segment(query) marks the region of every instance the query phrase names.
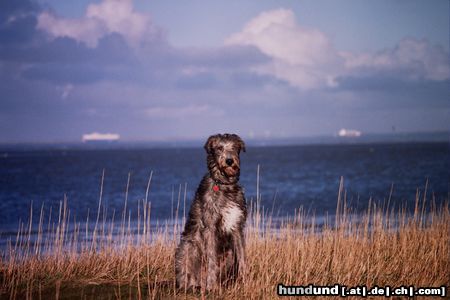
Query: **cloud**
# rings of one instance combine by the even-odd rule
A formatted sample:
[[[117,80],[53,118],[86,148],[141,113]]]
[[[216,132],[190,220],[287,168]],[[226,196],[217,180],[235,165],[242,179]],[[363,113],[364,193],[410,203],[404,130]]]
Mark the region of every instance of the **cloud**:
[[[104,36],[113,33],[118,33],[122,35],[130,45],[137,47],[146,41],[159,38],[163,34],[161,30],[152,23],[149,16],[135,11],[131,0],[106,0],[96,4],[92,4],[88,5],[84,18],[72,19],[59,17],[49,11],[42,12],[38,17],[38,21],[37,28],[45,31],[54,37],[70,37],[80,42],[84,42],[90,47],[96,47],[100,39]]]
[[[15,45],[30,41],[34,35],[35,31],[36,21],[34,17],[29,15],[22,15],[14,16],[14,15],[9,17],[7,21],[0,25],[0,39],[4,45]]]
[[[333,90],[344,90],[362,93],[372,92],[397,95],[399,99],[388,106],[400,104],[406,107],[407,105],[422,106],[431,104],[435,107],[444,107],[448,105],[448,101],[442,95],[448,94],[448,88],[450,84],[450,67],[448,59],[448,54],[441,46],[431,45],[429,41],[424,39],[404,38],[394,47],[371,53],[341,53],[345,60],[345,68],[335,79],[336,85]]]
[[[131,1],[105,0],[96,4],[91,4],[87,7],[85,16],[75,19],[59,17],[49,10],[43,11],[37,7],[25,5],[20,9],[16,9],[20,14],[11,13],[5,18],[15,20],[0,28],[0,60],[21,64],[20,76],[31,80],[50,81],[62,86],[69,84],[89,84],[110,79],[118,82],[129,81],[159,88],[196,89],[211,89],[217,83],[231,82],[234,72],[245,72],[249,67],[264,63],[270,59],[254,46],[227,46],[212,48],[197,48],[181,49],[170,46],[161,29],[151,23],[149,16],[135,11]]]
[[[448,55],[442,47],[432,45],[425,39],[420,40],[413,38],[403,38],[395,47],[377,52],[373,54],[369,53],[344,53],[340,54],[345,58],[345,65],[348,70],[354,73],[358,73],[364,75],[364,73],[381,73],[394,75],[409,80],[418,80],[422,79],[440,81],[450,79],[450,72]]]
[[[306,28],[298,24],[292,11],[287,9],[279,9],[261,13],[246,24],[241,31],[232,35],[225,41],[225,45],[244,45],[257,47],[261,52],[273,59],[262,67],[258,65],[254,70],[259,73],[272,75],[288,82],[293,86],[305,90],[338,87],[342,78],[363,76],[364,77],[377,77],[381,74],[403,80],[416,81],[425,80],[440,81],[449,79],[450,73],[448,55],[442,47],[431,45],[426,39],[405,38],[392,48],[372,53],[362,53],[340,52],[335,49],[329,37],[324,33],[315,29]]]
[[[323,33],[318,30],[303,27],[298,24],[292,11],[285,9],[278,9],[262,13],[247,23],[241,31],[230,36],[224,43],[228,45],[250,45],[254,46],[273,59],[271,63],[257,69],[260,73],[271,74],[282,80],[286,80],[295,86],[306,89],[319,87],[330,84],[333,78],[341,64],[341,58],[337,53],[328,37]]]
[[[102,38],[96,48],[89,48],[69,38],[58,38],[52,41],[13,52],[6,50],[11,55],[6,58],[15,61],[27,62],[22,67],[21,76],[28,79],[39,80],[45,80],[60,84],[73,83],[84,83],[82,84],[94,83],[100,80],[133,80],[135,71],[134,69],[138,64],[136,58],[125,43],[120,35],[116,34],[112,34]],[[0,47],[0,57],[2,52]]]
[[[176,51],[181,63],[185,65],[191,65],[195,66],[198,65],[214,69],[220,68],[221,69],[244,69],[256,65],[265,63],[271,60],[271,58],[260,51],[257,47],[245,45],[229,45],[220,47],[200,49],[196,48],[192,49],[179,49],[174,51]]]
[[[0,1],[0,19],[3,24],[0,25],[5,25],[4,23],[9,23],[13,21],[19,17],[27,16],[30,12],[34,12],[38,10],[38,5],[32,1],[28,0],[16,0],[14,1]]]

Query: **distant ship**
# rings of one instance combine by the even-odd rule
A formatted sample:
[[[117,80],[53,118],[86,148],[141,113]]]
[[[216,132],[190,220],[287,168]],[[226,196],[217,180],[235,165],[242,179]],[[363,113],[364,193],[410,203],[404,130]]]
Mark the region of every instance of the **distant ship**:
[[[96,132],[92,132],[94,133],[84,134],[82,135],[82,139],[83,143],[101,143],[116,142],[120,139],[120,135],[119,134],[107,133],[104,134]]]
[[[338,136],[341,137],[360,137],[362,134],[362,132],[357,130],[351,129],[346,129],[342,128],[338,133]]]

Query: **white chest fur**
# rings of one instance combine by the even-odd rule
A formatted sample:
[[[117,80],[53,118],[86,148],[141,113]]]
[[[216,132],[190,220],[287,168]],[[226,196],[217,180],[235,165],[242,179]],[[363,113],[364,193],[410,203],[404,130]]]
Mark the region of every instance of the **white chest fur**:
[[[243,216],[242,211],[236,204],[231,204],[223,209],[222,215],[223,227],[224,231],[229,232],[231,232],[237,228],[238,224]]]

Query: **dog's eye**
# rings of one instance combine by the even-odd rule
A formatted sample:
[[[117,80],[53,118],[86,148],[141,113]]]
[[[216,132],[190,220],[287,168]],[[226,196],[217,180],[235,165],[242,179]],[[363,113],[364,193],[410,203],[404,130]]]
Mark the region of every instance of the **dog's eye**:
[[[224,150],[223,146],[219,146],[215,149],[220,152]]]

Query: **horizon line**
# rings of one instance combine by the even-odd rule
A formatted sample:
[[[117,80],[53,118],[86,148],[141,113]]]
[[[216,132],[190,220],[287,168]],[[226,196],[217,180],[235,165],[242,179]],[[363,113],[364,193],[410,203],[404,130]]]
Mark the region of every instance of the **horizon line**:
[[[282,143],[295,142],[299,144],[310,142],[324,143],[329,142],[347,142],[356,143],[360,142],[365,143],[373,141],[382,142],[384,138],[387,141],[395,141],[395,138],[413,138],[420,138],[426,141],[430,139],[438,141],[450,141],[450,130],[438,130],[436,131],[416,131],[394,132],[384,132],[366,133],[356,137],[348,136],[340,136],[337,134],[330,135],[294,136],[253,136],[255,137],[244,136],[245,140],[250,144],[261,143],[273,144]],[[32,141],[0,141],[0,146],[19,146],[34,145],[38,146],[53,145],[73,145],[79,146],[86,145],[87,147],[93,145],[109,145],[114,146],[136,144],[145,144],[164,145],[171,144],[175,146],[181,146],[184,144],[194,144],[203,142],[204,138],[187,137],[187,138],[176,137],[168,139],[121,139],[109,142],[98,141],[99,143],[94,142],[90,143],[83,142],[82,140],[54,140]]]

